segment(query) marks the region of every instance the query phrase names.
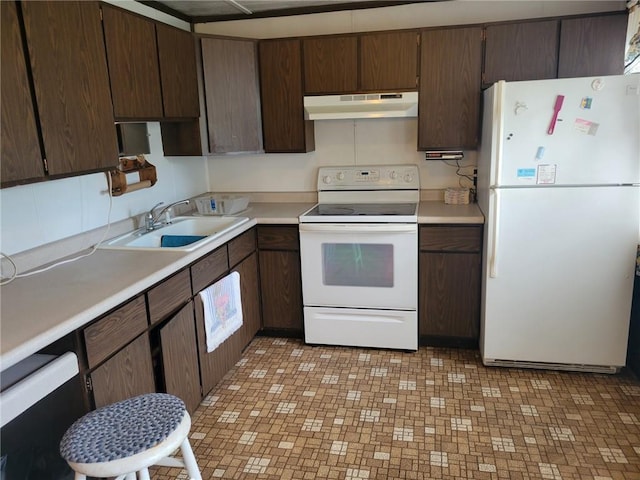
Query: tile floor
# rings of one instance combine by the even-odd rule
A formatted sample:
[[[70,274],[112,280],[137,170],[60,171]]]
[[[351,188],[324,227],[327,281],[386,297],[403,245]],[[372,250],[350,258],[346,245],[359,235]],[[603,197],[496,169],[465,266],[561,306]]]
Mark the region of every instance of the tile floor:
[[[335,479],[346,480],[383,479],[503,479],[597,480],[640,479],[640,382],[628,375],[601,375],[483,367],[477,351],[423,347],[415,353],[336,347],[311,347],[298,340],[258,337],[249,345],[242,358],[194,413],[190,439],[205,479]],[[152,474],[153,479],[187,479],[185,471],[156,468]]]

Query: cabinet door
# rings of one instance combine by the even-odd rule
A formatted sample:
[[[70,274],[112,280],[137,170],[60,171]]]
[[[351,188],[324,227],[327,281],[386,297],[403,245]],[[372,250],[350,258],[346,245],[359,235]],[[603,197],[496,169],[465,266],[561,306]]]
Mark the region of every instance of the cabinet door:
[[[304,91],[308,94],[331,94],[357,91],[358,83],[357,68],[358,40],[356,36],[329,36],[331,37],[303,39],[304,65]]]
[[[160,119],[163,115],[155,27],[154,23],[140,16],[103,4],[104,28],[104,39],[106,46],[112,92],[115,119]]]
[[[388,33],[366,34],[360,36],[360,89],[364,91],[399,90],[416,89],[418,85],[417,79],[418,71],[418,32],[401,32],[399,33]]]
[[[201,43],[207,114],[207,124],[209,136],[209,148],[212,153],[222,153],[260,151],[262,147],[260,116],[260,107],[255,42],[250,41],[210,38],[202,38]]]
[[[110,169],[117,165],[118,151],[100,15],[99,3],[87,1],[72,2],[21,2],[42,135],[49,174],[58,176]]]
[[[128,398],[146,393],[155,393],[155,384],[151,356],[150,343],[147,334],[143,334],[95,370],[90,374],[94,400],[96,408]]]
[[[623,74],[627,23],[627,14],[612,15],[562,20],[561,29],[558,74],[558,78],[566,78],[588,76],[613,75]]]
[[[206,396],[217,384],[224,376],[231,367],[237,362],[241,355],[243,347],[240,331],[237,331],[211,352],[207,352],[203,307],[200,296],[194,297],[196,323],[198,342],[198,352],[200,363],[201,382],[203,395]]]
[[[485,60],[483,78],[483,84],[488,86],[500,80],[511,81],[547,79],[556,77],[558,54],[558,34],[559,22],[555,20],[507,24],[487,26],[486,31]]]
[[[419,269],[420,273],[419,292],[419,336],[454,337],[468,339],[476,342],[478,338],[480,309],[480,281],[481,263],[479,254],[471,253],[449,253],[428,252],[419,254]]]
[[[303,332],[303,316],[299,251],[277,251],[262,250],[259,252],[260,280],[262,298],[263,328],[292,330],[296,332]]]
[[[311,151],[315,148],[314,141],[313,122],[304,120],[302,81],[301,48],[301,40],[294,39],[288,40],[267,40],[259,42],[259,70],[261,90],[263,135],[265,152],[280,153],[305,152]]]
[[[193,303],[189,302],[186,306],[181,309],[167,324],[160,329],[160,336],[163,368],[166,392],[175,395],[183,400],[189,412],[193,413],[200,403],[202,397],[201,395],[197,348]]]
[[[242,348],[246,347],[252,340],[261,327],[260,302],[260,296],[258,270],[258,256],[255,252],[234,268],[233,271],[237,271],[240,276],[240,282],[243,318],[243,325],[241,329],[241,342]]]
[[[1,39],[0,46],[2,67],[0,71],[1,105],[0,175],[3,186],[44,177],[44,167],[40,148],[30,87],[27,75],[27,68],[15,2],[4,1],[0,3],[1,11]]]
[[[200,116],[195,46],[195,40],[192,33],[160,23],[156,23],[156,28],[158,55],[164,112],[164,118],[196,118]]]
[[[418,146],[420,150],[435,148],[474,149],[478,143],[481,90],[482,32],[478,26],[470,28],[433,30],[423,32],[421,40],[421,61],[419,107],[419,123]]]

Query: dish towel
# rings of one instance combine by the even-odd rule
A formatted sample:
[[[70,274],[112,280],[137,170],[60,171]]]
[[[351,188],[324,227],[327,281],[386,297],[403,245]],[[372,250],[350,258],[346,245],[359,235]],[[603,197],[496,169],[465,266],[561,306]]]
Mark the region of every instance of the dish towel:
[[[232,272],[232,273],[200,292],[199,294],[203,302],[207,351],[212,352],[231,335],[242,326],[243,321],[240,288],[240,276],[238,272]]]

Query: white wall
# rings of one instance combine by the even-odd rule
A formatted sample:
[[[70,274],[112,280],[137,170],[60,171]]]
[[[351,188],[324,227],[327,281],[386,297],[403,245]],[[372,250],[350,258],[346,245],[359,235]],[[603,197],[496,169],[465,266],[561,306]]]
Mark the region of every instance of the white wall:
[[[397,119],[349,120],[315,121],[316,151],[308,154],[281,154],[215,157],[209,158],[210,186],[213,191],[315,191],[317,167],[327,165],[361,165],[371,163],[413,163],[419,165],[422,189],[440,189],[458,185],[455,169],[440,162],[425,162],[423,153],[417,152],[417,120]],[[402,5],[389,7],[286,17],[197,24],[195,28],[196,33],[225,35],[252,38],[270,38],[327,34],[465,24],[517,19],[568,15],[602,11],[625,10],[625,1],[608,1],[510,1],[458,0],[452,1]],[[465,152],[464,165],[475,165],[476,152]]]
[[[92,174],[9,188],[0,190],[0,251],[10,255],[106,225],[108,210],[107,179],[104,173]],[[144,157],[157,168],[158,182],[152,187],[136,191],[114,198],[111,218],[113,222],[141,214],[160,201],[167,203],[199,194],[208,190],[205,160],[201,157],[179,157],[169,158],[163,156],[159,122],[148,123],[151,153]]]
[[[305,154],[279,154],[240,156],[232,155],[209,158],[210,185],[211,191],[228,192],[245,192],[249,191],[266,192],[316,192],[317,170],[318,166],[341,165],[395,164],[419,164],[422,188],[439,189],[458,185],[455,169],[440,162],[424,161],[424,152],[417,152],[417,119],[398,118],[394,119],[339,120],[315,121],[316,151]],[[465,152],[464,165],[475,164],[476,151]]]

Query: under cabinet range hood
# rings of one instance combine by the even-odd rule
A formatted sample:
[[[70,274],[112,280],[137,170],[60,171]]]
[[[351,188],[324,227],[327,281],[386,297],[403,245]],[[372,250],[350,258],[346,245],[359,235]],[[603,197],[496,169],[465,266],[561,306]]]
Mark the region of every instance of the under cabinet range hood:
[[[372,118],[417,117],[418,111],[418,92],[403,92],[399,93],[377,93],[355,94],[312,96],[304,96],[305,119],[312,120],[345,119]]]

